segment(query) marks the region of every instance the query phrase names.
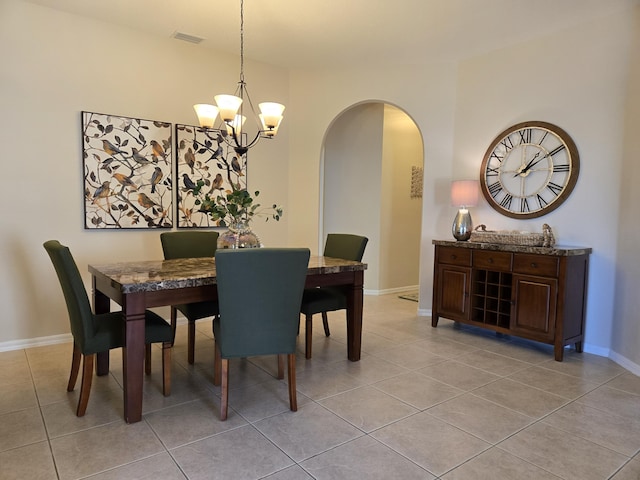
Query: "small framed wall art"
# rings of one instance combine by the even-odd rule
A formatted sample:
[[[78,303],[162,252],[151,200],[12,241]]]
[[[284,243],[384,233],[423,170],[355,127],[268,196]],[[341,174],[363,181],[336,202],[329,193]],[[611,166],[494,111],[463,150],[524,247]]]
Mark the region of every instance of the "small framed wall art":
[[[218,226],[207,213],[199,211],[199,205],[206,195],[213,199],[218,196],[225,195],[234,188],[239,189],[246,189],[247,154],[240,156],[224,141],[223,132],[217,129],[177,124],[175,133],[176,145],[176,182],[177,224],[178,228],[193,228],[214,227]],[[201,188],[197,188],[198,183],[202,184]]]
[[[85,229],[128,229],[169,228],[173,227],[172,178],[172,123],[82,111]]]

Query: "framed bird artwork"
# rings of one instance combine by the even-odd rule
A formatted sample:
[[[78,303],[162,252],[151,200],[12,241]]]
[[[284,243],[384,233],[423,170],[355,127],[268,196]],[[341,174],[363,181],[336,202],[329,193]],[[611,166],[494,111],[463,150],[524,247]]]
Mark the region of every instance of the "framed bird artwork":
[[[172,123],[82,111],[85,229],[120,229],[173,228],[172,160]]]
[[[224,195],[233,189],[245,189],[247,185],[246,179],[247,167],[247,154],[240,156],[224,141],[226,132],[216,129],[189,125],[175,124],[176,156],[176,215],[178,228],[202,228],[218,226],[208,213],[199,211],[203,198],[207,195],[212,199]]]

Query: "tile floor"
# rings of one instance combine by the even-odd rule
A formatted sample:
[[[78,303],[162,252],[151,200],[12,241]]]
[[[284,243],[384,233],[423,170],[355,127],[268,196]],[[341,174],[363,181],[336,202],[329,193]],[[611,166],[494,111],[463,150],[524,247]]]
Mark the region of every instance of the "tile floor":
[[[122,376],[120,352],[113,352],[109,377],[95,377],[87,414],[82,419],[74,416],[77,392],[65,392],[72,347],[67,344],[0,353],[0,479],[264,479],[472,479],[601,479],[628,480],[640,478],[640,379],[606,358],[567,351],[564,363],[554,362],[551,348],[466,327],[459,328],[445,319],[433,330],[429,318],[416,317],[417,303],[388,296],[366,297],[362,361],[353,363],[346,359],[344,312],[331,314],[332,337],[324,338],[319,318],[316,323],[313,360],[305,361],[300,341],[297,378],[299,412],[289,412],[286,382],[274,379],[275,358],[269,357],[232,362],[229,419],[219,422],[219,389],[212,385],[213,344],[209,321],[199,321],[195,366],[186,363],[186,328],[181,325],[174,350],[172,395],[166,398],[161,395],[160,350],[154,352],[154,374],[146,379],[142,422],[128,426],[122,419]]]

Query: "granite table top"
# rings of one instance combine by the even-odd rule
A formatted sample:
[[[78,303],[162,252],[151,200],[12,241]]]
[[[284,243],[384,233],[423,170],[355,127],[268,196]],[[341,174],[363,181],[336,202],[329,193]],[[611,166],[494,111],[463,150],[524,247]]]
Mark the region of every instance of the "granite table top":
[[[460,248],[499,251],[519,253],[539,254],[553,256],[572,256],[583,255],[592,253],[592,249],[588,247],[568,246],[556,245],[552,247],[540,247],[521,245],[499,244],[479,242],[440,240],[433,240],[431,244],[435,245]]]
[[[155,291],[211,285],[216,284],[215,258],[211,257],[204,258],[190,258],[165,260],[141,261],[88,265],[89,272],[96,277],[107,278],[114,285],[118,285],[121,293],[131,293],[145,291]],[[368,265],[360,262],[321,256],[311,256],[309,262],[308,275],[314,275],[366,270]]]

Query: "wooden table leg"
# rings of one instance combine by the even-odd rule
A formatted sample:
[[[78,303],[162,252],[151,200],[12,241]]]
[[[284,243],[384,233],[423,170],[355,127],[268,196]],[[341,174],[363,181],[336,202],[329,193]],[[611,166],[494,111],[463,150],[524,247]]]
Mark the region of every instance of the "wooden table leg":
[[[110,311],[110,299],[96,288],[95,281],[95,277],[92,277],[93,307],[96,314],[107,313]],[[97,354],[96,369],[96,374],[99,376],[103,376],[109,374],[109,350],[105,352],[100,352]]]
[[[125,316],[125,345],[123,352],[124,396],[124,415],[126,423],[134,423],[140,421],[142,416],[143,371],[145,347],[145,299],[144,292],[128,294],[123,297],[123,312]]]
[[[347,330],[348,358],[352,361],[359,361],[361,357],[362,318],[363,314],[363,285],[364,271],[356,271],[354,274],[354,283],[349,291],[347,299]]]

